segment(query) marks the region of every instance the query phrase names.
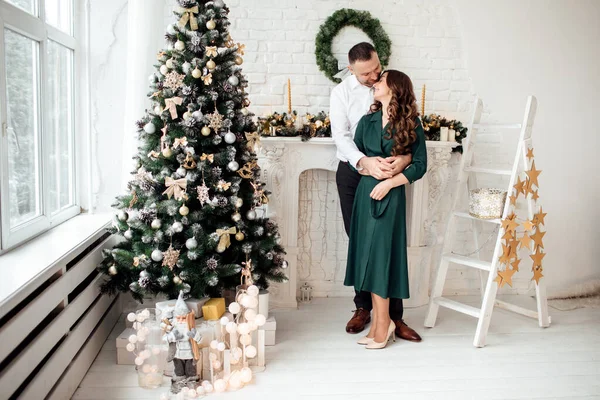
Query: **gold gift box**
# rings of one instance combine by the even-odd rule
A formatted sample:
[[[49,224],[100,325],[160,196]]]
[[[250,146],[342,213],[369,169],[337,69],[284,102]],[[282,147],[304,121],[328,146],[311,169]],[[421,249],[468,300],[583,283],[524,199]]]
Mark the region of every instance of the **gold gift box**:
[[[205,320],[218,320],[222,317],[225,312],[225,298],[212,298],[206,302],[202,307],[203,316]]]

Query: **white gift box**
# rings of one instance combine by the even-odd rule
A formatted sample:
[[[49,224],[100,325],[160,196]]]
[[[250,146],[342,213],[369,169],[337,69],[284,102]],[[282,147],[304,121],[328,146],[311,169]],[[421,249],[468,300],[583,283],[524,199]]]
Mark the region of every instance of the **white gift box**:
[[[197,299],[191,298],[184,301],[192,312],[193,310],[197,319],[203,316],[202,311],[202,307],[210,298],[206,297],[201,299]],[[176,299],[172,300],[157,302],[155,305],[156,309],[160,310],[161,312],[160,318],[163,319],[172,317],[171,313],[174,309],[176,303]]]
[[[268,346],[274,346],[276,341],[276,321],[274,316],[270,316],[267,320],[265,324],[260,329],[265,331],[265,345]]]

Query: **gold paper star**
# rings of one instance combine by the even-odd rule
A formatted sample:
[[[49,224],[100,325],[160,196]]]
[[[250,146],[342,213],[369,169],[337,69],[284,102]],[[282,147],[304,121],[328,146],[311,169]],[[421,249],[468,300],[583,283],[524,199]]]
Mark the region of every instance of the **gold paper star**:
[[[505,232],[503,236],[502,235],[502,239],[508,241],[512,239],[514,239],[515,236],[512,231],[505,230]]]
[[[533,266],[534,268],[539,266],[540,268],[542,265],[542,260],[545,256],[545,253],[539,251],[539,249],[537,249],[536,253],[532,255],[530,255],[530,257],[533,261]]]
[[[542,207],[540,207],[540,211],[534,215],[534,221],[536,225],[545,225],[545,217],[547,214],[548,213],[543,213]]]
[[[519,265],[521,261],[520,259],[517,259],[511,263],[511,267],[512,266],[514,271],[517,272],[519,271]]]
[[[524,234],[521,238],[520,240],[521,248],[525,248],[530,249],[532,239],[531,238],[528,234]]]
[[[527,151],[527,155],[526,156],[528,160],[530,160],[534,158],[534,154],[533,153],[534,149],[533,148],[529,148]]]
[[[538,178],[542,171],[535,168],[535,161],[533,161],[532,164],[531,168],[528,172],[527,170],[526,173],[529,177],[531,181],[532,184],[539,188]]]
[[[510,220],[508,224],[508,230],[511,231],[515,231],[516,229],[519,225],[515,220]]]
[[[537,201],[539,199],[538,190],[534,190],[536,191],[531,191],[532,195],[532,199],[535,201]]]
[[[512,240],[509,242],[510,250],[510,257],[512,258],[516,258],[517,256],[517,249],[520,242],[519,241],[515,239],[516,240]]]
[[[519,193],[525,194],[524,183],[524,182],[520,180],[520,177],[517,177],[517,183],[513,186],[515,189],[517,193],[517,198]]]
[[[503,253],[499,258],[499,262],[502,264],[508,264],[510,261],[510,253],[511,255],[510,247],[503,244],[502,245],[503,249]]]
[[[526,231],[532,231],[534,226],[534,223],[531,221],[527,220],[521,224]]]
[[[547,232],[542,232],[541,230],[537,229],[535,234],[531,236],[535,244],[536,248],[540,248],[538,247],[544,248],[543,242],[543,238],[546,233]]]
[[[544,276],[542,273],[542,269],[540,268],[538,269],[534,269],[534,275],[532,279],[533,281],[534,279],[539,286],[539,280]]]
[[[533,189],[531,180],[528,177],[525,182],[525,189],[524,187],[525,192],[525,196],[530,195],[528,194],[533,193]]]
[[[517,191],[517,195],[514,195],[509,196],[511,206],[512,205],[516,205],[517,196],[518,196],[518,192]]]
[[[508,284],[511,288],[512,286],[512,276],[514,275],[516,271],[507,268],[503,271],[498,271],[498,276],[502,277],[501,278],[501,281],[500,286],[501,288],[504,284]]]

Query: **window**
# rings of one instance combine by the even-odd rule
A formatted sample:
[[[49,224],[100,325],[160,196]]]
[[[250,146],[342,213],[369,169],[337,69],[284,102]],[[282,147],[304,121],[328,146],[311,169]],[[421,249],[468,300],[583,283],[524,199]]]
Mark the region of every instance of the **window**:
[[[75,125],[76,83],[75,65],[78,49],[78,43],[74,36],[74,0],[0,0],[0,116],[2,124],[2,135],[0,143],[0,210],[2,243],[0,252],[7,250],[78,214],[80,210],[76,194]]]

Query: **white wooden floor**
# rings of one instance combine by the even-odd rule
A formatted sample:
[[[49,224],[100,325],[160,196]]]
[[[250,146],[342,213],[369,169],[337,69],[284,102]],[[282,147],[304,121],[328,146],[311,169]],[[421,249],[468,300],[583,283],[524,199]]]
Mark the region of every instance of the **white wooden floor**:
[[[476,319],[442,308],[435,329],[422,328],[426,307],[405,310],[405,320],[423,336],[423,343],[412,343],[400,340],[381,350],[367,350],[354,343],[358,336],[345,333],[345,324],[350,317],[353,304],[350,298],[328,298],[301,305],[298,311],[272,311],[277,320],[277,346],[267,348],[267,370],[257,375],[254,383],[239,391],[209,396],[215,399],[378,399],[459,399],[600,399],[600,308],[586,308],[566,312],[551,309],[552,325],[548,330],[539,328],[536,321],[498,309],[494,310],[487,347],[479,349],[472,347]],[[152,391],[137,388],[137,377],[133,366],[116,366],[115,336],[123,329],[124,323],[119,323],[72,399],[159,399],[161,393],[168,391],[168,378],[163,388]],[[522,296],[506,300],[534,307],[533,299]]]

